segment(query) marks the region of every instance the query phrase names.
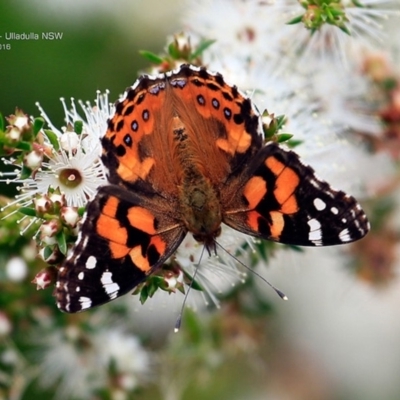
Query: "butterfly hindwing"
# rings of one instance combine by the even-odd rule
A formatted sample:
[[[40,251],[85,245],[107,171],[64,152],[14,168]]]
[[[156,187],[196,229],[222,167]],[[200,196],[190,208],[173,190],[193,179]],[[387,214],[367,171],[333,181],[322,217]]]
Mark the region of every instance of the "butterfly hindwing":
[[[318,179],[312,168],[303,164],[295,152],[284,150],[275,143],[271,143],[262,148],[249,167],[247,173],[247,180],[242,186],[241,205],[235,205],[236,210],[227,210],[224,221],[227,225],[251,235],[287,244],[307,246],[323,246],[334,245],[351,242],[364,236],[369,231],[369,224],[363,211],[355,199],[341,191],[335,191],[325,182]]]
[[[148,196],[144,198],[113,185],[101,187],[93,202],[89,203],[78,240],[70,255],[60,270],[55,294],[59,309],[68,312],[77,312],[107,302],[120,296],[131,290],[159,267],[175,250],[183,239],[186,233],[185,229],[165,212],[161,213],[157,208],[156,202],[150,200]]]

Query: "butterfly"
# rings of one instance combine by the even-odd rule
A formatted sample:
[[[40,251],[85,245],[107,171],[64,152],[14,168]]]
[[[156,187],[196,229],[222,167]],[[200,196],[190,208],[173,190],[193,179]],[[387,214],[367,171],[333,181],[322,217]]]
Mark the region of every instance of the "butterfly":
[[[326,246],[348,243],[362,238],[369,231],[369,223],[363,210],[353,197],[331,188],[329,184],[317,178],[312,168],[302,163],[298,155],[273,142],[264,143],[261,117],[251,100],[233,86],[227,85],[220,73],[212,73],[204,68],[183,64],[176,70],[155,76],[142,75],[115,105],[115,113],[108,121],[108,128],[102,140],[102,160],[108,171],[109,184],[99,188],[97,194],[87,207],[76,244],[59,270],[55,292],[58,307],[65,312],[77,312],[110,301],[128,292],[161,267],[175,251],[188,233],[211,252],[215,251],[215,244],[223,224],[255,237],[299,246]]]

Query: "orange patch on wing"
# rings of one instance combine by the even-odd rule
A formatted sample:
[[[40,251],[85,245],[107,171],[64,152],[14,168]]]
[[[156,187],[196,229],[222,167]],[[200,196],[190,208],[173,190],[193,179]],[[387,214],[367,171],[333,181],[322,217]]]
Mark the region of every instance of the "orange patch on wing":
[[[229,154],[233,156],[235,152],[235,150],[230,144],[228,140],[224,139],[217,139],[216,143],[217,147],[224,151],[224,152]]]
[[[147,258],[142,255],[142,249],[140,245],[135,247],[129,252],[129,256],[130,256],[132,261],[141,271],[145,272],[150,271],[151,267]]]
[[[150,244],[154,246],[160,255],[162,255],[165,253],[166,247],[166,242],[159,236],[156,236],[152,237]]]
[[[109,197],[102,210],[102,213],[107,216],[112,218],[115,217],[118,205],[119,205],[119,201],[117,197]]]
[[[249,209],[254,209],[260,202],[267,192],[267,183],[263,178],[258,176],[253,176],[247,183],[244,189],[243,194],[247,200],[249,204]]]
[[[274,157],[275,156],[269,156],[265,161],[265,165],[273,172],[275,176],[278,176],[282,171],[285,167],[285,165]]]
[[[124,180],[128,182],[134,182],[139,179],[145,179],[149,174],[151,169],[155,163],[155,159],[148,157],[142,163],[137,160],[125,156],[120,158],[120,164],[117,170],[119,176]]]
[[[281,209],[283,213],[288,214],[294,213],[298,211],[298,207],[294,192],[298,186],[300,181],[299,176],[291,169],[287,167],[283,171],[278,177],[276,183],[274,194],[277,200],[281,205]]]
[[[236,126],[233,124],[229,124],[230,128],[228,131],[228,139],[223,139],[221,138],[217,139],[216,144],[220,149],[233,156],[236,153],[243,153],[248,150],[251,144],[251,135],[244,130],[242,126]]]
[[[272,220],[272,224],[270,225],[271,237],[272,238],[278,240],[283,230],[284,226],[284,221],[283,214],[279,212],[273,211],[270,214]]]
[[[124,257],[129,253],[130,249],[126,246],[122,244],[111,242],[109,243],[109,247],[110,249],[112,254],[112,258],[120,258]]]
[[[297,201],[294,195],[292,195],[282,204],[281,209],[281,211],[285,214],[292,214],[297,212],[298,210],[298,206]]]
[[[154,225],[155,221],[154,215],[149,211],[142,207],[137,206],[131,207],[128,211],[128,219],[131,225],[149,234],[155,234],[156,232]]]
[[[96,233],[100,236],[113,242],[121,244],[126,244],[128,238],[126,229],[120,226],[119,222],[116,219],[103,214],[99,218],[96,225]]]
[[[244,132],[239,141],[237,146],[236,151],[240,153],[243,153],[248,150],[251,144],[251,135],[244,131]]]
[[[250,228],[254,231],[258,232],[259,228],[259,224],[258,220],[261,216],[258,212],[254,211],[252,211],[246,213],[247,219],[247,223]]]

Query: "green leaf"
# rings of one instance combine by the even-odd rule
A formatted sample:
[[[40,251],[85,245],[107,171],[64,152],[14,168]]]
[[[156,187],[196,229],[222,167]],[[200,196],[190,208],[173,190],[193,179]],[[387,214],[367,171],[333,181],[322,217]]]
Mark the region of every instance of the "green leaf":
[[[212,39],[208,39],[210,40],[204,40],[200,42],[196,49],[189,57],[189,61],[193,60],[200,56],[206,49],[216,42],[216,40]]]
[[[193,280],[193,277],[185,271],[183,271],[184,274],[189,281],[189,282],[192,281],[191,288],[195,290],[202,291],[203,291],[203,287],[195,280]]]
[[[298,140],[294,139],[295,140],[289,140],[285,143],[291,148],[294,148],[298,146],[304,142],[302,140]]]
[[[302,22],[303,16],[304,15],[300,15],[296,17],[286,23],[286,24],[291,25],[296,24]]]
[[[33,124],[33,131],[35,138],[37,135],[44,125],[44,119],[40,117],[36,118],[35,117]]]
[[[282,143],[287,141],[293,137],[293,135],[292,134],[284,133],[282,134],[277,135],[277,141],[278,143]]]
[[[351,0],[352,3],[357,7],[363,8],[365,7],[362,3],[357,0]]]
[[[19,141],[15,147],[17,149],[28,152],[31,151],[32,148],[31,143],[22,141],[20,143]]]
[[[171,57],[176,60],[176,59],[180,58],[180,53],[177,47],[176,47],[175,43],[170,43],[168,46],[168,52]]]
[[[186,331],[190,336],[191,340],[193,344],[200,344],[204,338],[204,330],[202,327],[201,322],[198,315],[193,311],[187,308],[184,315],[183,319]]]
[[[383,88],[386,90],[390,90],[388,91],[394,90],[397,86],[397,81],[395,78],[391,77],[387,78],[382,81]]]
[[[251,261],[253,266],[257,264],[259,260],[259,257],[266,262],[268,262],[273,253],[273,252],[276,248],[276,244],[274,242],[270,241],[262,240],[258,240],[260,241],[256,241],[254,245],[257,251],[256,255],[258,256]]]
[[[50,130],[44,130],[45,135],[46,135],[50,142],[53,146],[56,151],[60,150],[59,149],[59,143],[58,138],[56,134]]]
[[[151,63],[158,65],[160,65],[164,60],[163,58],[149,51],[144,50],[140,50],[139,53],[144,58]]]
[[[18,211],[23,214],[28,216],[35,217],[36,217],[36,210],[33,208],[25,207],[21,207]]]
[[[351,33],[345,25],[341,26],[339,26],[339,29],[342,30],[342,31],[350,36],[351,36]]]
[[[144,304],[148,298],[148,287],[145,285],[144,285],[141,290],[140,293],[140,300],[141,304]]]
[[[263,126],[263,130],[265,138],[268,139],[272,138],[276,133],[277,131],[277,127],[275,122],[274,122],[269,125],[270,126],[264,125]]]
[[[21,170],[21,173],[20,178],[22,179],[26,179],[30,177],[32,172],[32,170],[26,166],[24,164]]]
[[[159,288],[159,283],[161,283],[156,281],[158,280],[152,280],[149,285],[148,288],[148,296],[151,298],[156,293]]]
[[[292,250],[299,253],[303,253],[305,251],[304,248],[301,247],[297,245],[285,245],[285,247],[286,247],[290,250]]]
[[[2,114],[0,112],[0,132],[4,132],[5,130],[5,121]]]
[[[282,115],[280,115],[276,117],[277,125],[277,130],[279,131],[283,126],[286,121],[286,117],[283,113]]]
[[[78,120],[74,122],[74,128],[75,134],[76,132],[79,136],[82,133],[83,129],[83,122],[80,120]]]
[[[66,255],[67,251],[67,244],[65,235],[63,231],[62,231],[56,235],[56,238],[57,242],[60,252],[64,255]]]
[[[84,214],[86,210],[86,207],[79,207],[77,211],[79,216],[82,217]]]
[[[53,252],[53,250],[50,246],[46,246],[44,249],[44,260],[48,259],[52,254]]]

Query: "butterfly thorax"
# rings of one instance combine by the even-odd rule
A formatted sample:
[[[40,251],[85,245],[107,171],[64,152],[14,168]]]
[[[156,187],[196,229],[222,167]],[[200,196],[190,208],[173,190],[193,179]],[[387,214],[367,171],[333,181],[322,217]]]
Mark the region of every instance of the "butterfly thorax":
[[[215,191],[205,177],[198,177],[198,179],[187,181],[186,180],[180,189],[180,200],[182,212],[182,218],[187,228],[193,235],[194,239],[206,245],[209,249],[214,247],[214,239],[221,233],[221,223],[222,219],[221,214],[220,203]]]
[[[210,181],[204,174],[205,166],[196,158],[190,142],[190,137],[184,124],[178,116],[175,116],[173,126],[173,133],[176,143],[177,155],[182,171],[182,183],[179,187],[179,200],[182,212],[182,219],[187,228],[192,234],[195,240],[205,244],[209,251],[215,247],[214,240],[221,232],[221,226],[222,218],[219,195]]]

